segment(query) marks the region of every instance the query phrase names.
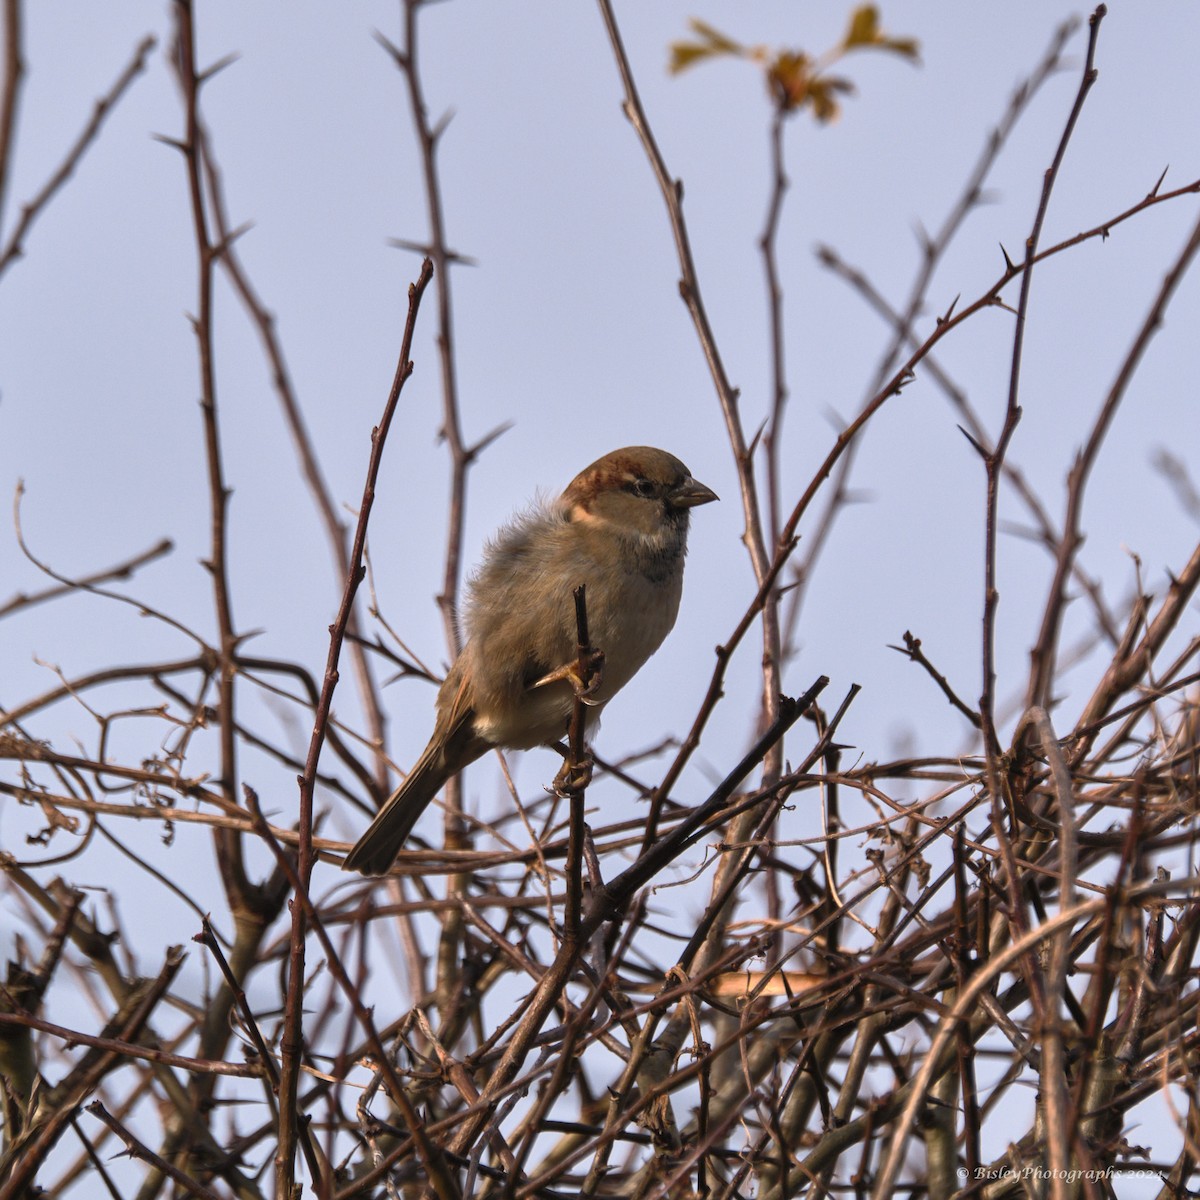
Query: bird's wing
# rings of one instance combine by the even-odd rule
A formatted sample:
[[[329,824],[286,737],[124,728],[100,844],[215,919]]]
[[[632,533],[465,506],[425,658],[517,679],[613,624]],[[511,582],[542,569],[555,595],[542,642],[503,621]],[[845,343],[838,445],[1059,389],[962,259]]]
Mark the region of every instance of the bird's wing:
[[[439,696],[438,715],[434,736],[434,740],[444,744],[450,742],[474,717],[474,709],[470,699],[471,691],[469,677],[467,671],[460,671],[452,691],[449,687],[444,686]],[[446,683],[451,684],[451,677],[448,677]]]

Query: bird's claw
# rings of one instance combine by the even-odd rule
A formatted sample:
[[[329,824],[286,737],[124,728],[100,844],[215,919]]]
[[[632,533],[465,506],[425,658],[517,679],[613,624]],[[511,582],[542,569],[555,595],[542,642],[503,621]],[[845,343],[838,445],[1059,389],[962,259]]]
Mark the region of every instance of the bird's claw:
[[[581,792],[590,785],[594,768],[594,761],[589,753],[582,761],[575,763],[565,759],[553,781],[552,787],[559,795]]]
[[[540,678],[531,685],[532,690],[560,681],[568,682],[576,698],[586,705],[598,706],[603,702],[593,697],[602,684],[604,656],[601,650],[593,650],[587,659],[584,676],[579,675],[578,662],[574,660],[552,671]]]

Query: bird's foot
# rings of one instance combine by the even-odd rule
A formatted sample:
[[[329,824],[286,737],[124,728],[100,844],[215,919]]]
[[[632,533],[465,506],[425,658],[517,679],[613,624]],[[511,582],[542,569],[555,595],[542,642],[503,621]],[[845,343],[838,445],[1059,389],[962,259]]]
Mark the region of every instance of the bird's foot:
[[[597,706],[603,703],[593,697],[602,684],[604,656],[601,650],[593,650],[587,658],[583,675],[580,674],[578,661],[574,660],[540,678],[531,685],[532,690],[563,680],[569,683],[576,698],[585,704],[591,706]]]
[[[565,759],[552,784],[553,790],[561,795],[582,792],[590,785],[594,769],[594,760],[588,753],[582,761],[575,762]]]

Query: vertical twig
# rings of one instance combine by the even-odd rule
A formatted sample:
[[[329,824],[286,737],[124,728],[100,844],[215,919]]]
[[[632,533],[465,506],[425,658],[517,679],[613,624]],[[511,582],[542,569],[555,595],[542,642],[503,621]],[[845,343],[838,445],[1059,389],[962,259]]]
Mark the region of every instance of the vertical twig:
[[[442,389],[441,433],[450,453],[450,478],[444,570],[438,598],[446,643],[452,660],[462,648],[457,617],[468,471],[479,451],[492,439],[490,434],[477,446],[466,446],[460,418],[454,338],[451,265],[458,258],[448,248],[437,156],[440,139],[448,123],[448,116],[431,125],[424,93],[419,54],[418,17],[424,0],[402,0],[403,44],[398,47],[377,35],[400,69],[407,86],[410,112],[419,152],[429,234],[428,241],[421,249],[433,260],[437,298],[437,343]],[[443,1013],[448,1015],[460,1002],[463,925],[461,912],[453,908],[443,919],[436,960],[436,999]],[[457,847],[464,839],[461,775],[451,777],[444,792],[446,846]],[[448,884],[452,894],[464,895],[469,887],[466,877],[454,877]]]
[[[573,590],[577,636],[577,655],[576,666],[577,686],[569,729],[569,758],[564,762],[561,789],[569,799],[569,835],[564,870],[567,891],[564,912],[564,940],[577,947],[582,909],[582,868],[587,831],[584,816],[586,785],[586,772],[590,771],[590,760],[585,740],[586,726],[586,692],[598,667],[597,655],[590,642],[586,601],[586,586],[581,584]]]
[[[1072,930],[1067,926],[1053,939],[1046,976],[1046,1001],[1042,1017],[1042,1066],[1039,1089],[1046,1114],[1047,1161],[1052,1174],[1051,1193],[1056,1200],[1065,1200],[1069,1193],[1068,1176],[1075,1137],[1069,1117],[1070,1101],[1064,1027],[1068,1017],[1063,1011],[1068,983]],[[1035,707],[1026,715],[1035,730],[1049,765],[1059,821],[1059,912],[1068,911],[1076,903],[1076,878],[1078,865],[1076,820],[1073,783],[1048,714],[1044,709]]]
[[[759,241],[767,294],[768,327],[770,340],[772,405],[770,417],[763,432],[763,445],[767,461],[768,527],[772,543],[777,543],[782,519],[780,510],[782,482],[780,459],[783,421],[789,394],[786,371],[783,326],[783,293],[779,270],[777,241],[784,201],[789,185],[784,155],[785,123],[789,112],[783,103],[776,101],[770,126],[770,143],[772,182],[765,225]]]
[[[1078,454],[1069,472],[1066,507],[1053,578],[1049,588],[1040,631],[1031,654],[1031,669],[1027,703],[1044,708],[1052,702],[1051,689],[1056,672],[1058,643],[1067,606],[1066,591],[1083,538],[1081,523],[1084,493],[1089,476],[1107,432],[1154,335],[1161,328],[1166,310],[1178,287],[1200,251],[1200,222],[1196,222],[1182,250],[1168,271],[1156,296],[1139,329],[1095,420],[1086,444]]]
[[[175,62],[185,105],[185,135],[180,147],[185,160],[198,278],[197,310],[192,319],[199,358],[202,415],[210,510],[210,553],[204,565],[210,574],[218,632],[218,698],[221,790],[228,802],[237,803],[237,749],[235,696],[237,635],[235,631],[229,578],[227,521],[230,492],[225,480],[217,404],[213,326],[213,279],[218,250],[210,237],[201,159],[199,93],[204,79],[198,74],[195,53],[195,36],[191,0],[175,0],[176,37]],[[224,833],[218,835],[218,858],[231,896],[246,896],[251,889],[244,868],[240,837]]]
[[[672,231],[680,271],[679,292],[690,315],[716,391],[738,475],[745,527],[743,536],[756,582],[761,587],[771,573],[771,557],[764,533],[752,453],[743,430],[738,390],[730,383],[703,300],[683,210],[681,182],[671,176],[645,114],[610,0],[598,1],[625,94],[624,111],[645,150],[665,204]],[[778,714],[778,699],[781,689],[777,595],[771,590],[764,597],[761,610],[763,633],[761,729],[770,726]],[[773,747],[764,767],[764,783],[773,781],[782,762],[783,746]],[[653,840],[663,793],[660,789],[654,797],[644,846]]]
[[[18,113],[23,81],[26,69],[23,57],[23,23],[22,0],[4,0],[3,17],[4,51],[3,76],[0,80],[0,230],[3,230],[5,207],[11,176]]]
[[[295,896],[294,910],[301,910],[304,924],[314,932],[325,956],[331,973],[350,1004],[355,1017],[367,1035],[367,1045],[382,1079],[387,1083],[389,1096],[399,1111],[439,1200],[457,1200],[458,1190],[448,1172],[441,1148],[432,1142],[420,1117],[410,1102],[374,1020],[372,1010],[368,1008],[329,936],[319,911],[298,873],[298,867],[273,834],[252,789],[246,788],[246,800],[257,832],[275,857],[279,867],[291,885]],[[293,1130],[298,1121],[307,1121],[307,1116],[294,1111],[289,1114],[282,1109],[284,1086],[289,1070],[296,1072],[298,1065],[293,1054],[290,1062],[286,1044],[282,1048],[281,1097],[281,1119],[276,1152],[276,1180],[283,1174],[281,1155],[286,1143],[294,1160],[296,1140]],[[329,1191],[332,1180],[315,1180],[323,1195]],[[287,999],[302,989],[289,987]],[[293,1082],[290,1086],[294,1105],[297,1089]],[[294,936],[289,942],[289,962],[295,941]]]
[[[1100,24],[1108,9],[1100,3],[1089,19],[1088,43],[1084,67],[1075,99],[1051,164],[1045,174],[1040,199],[1031,231],[1028,237],[1015,320],[1005,419],[994,449],[984,459],[986,472],[985,577],[983,620],[983,682],[980,710],[990,792],[995,799],[999,797],[999,741],[995,725],[995,628],[999,597],[997,561],[999,485],[1008,448],[1021,416],[1019,400],[1024,337],[1030,301],[1034,265],[1051,195],[1071,137],[1088,94],[1098,75],[1094,63]]]
[[[411,112],[421,158],[430,238],[427,250],[435,269],[437,301],[437,340],[442,380],[442,435],[446,440],[451,456],[451,489],[446,554],[442,587],[439,598],[447,644],[455,654],[461,649],[457,619],[457,599],[461,568],[462,535],[465,518],[466,476],[476,451],[467,448],[462,433],[458,400],[450,268],[437,159],[438,142],[447,124],[430,125],[419,69],[417,19],[423,0],[403,0],[405,42],[398,59],[408,86]]]
[[[333,696],[339,677],[338,664],[358,587],[364,574],[363,559],[369,518],[372,510],[385,441],[404,385],[414,368],[409,356],[421,300],[434,271],[431,261],[425,259],[416,283],[410,285],[407,315],[395,374],[379,426],[372,430],[370,456],[350,556],[350,566],[339,611],[330,631],[330,646],[305,767],[300,783],[299,837],[296,868],[297,890],[307,896],[315,858],[312,842],[313,803],[318,766],[331,713]],[[304,1044],[303,1011],[307,914],[304,904],[293,903],[288,960],[288,986],[281,1051],[280,1108],[280,1146],[276,1159],[277,1195],[290,1196],[299,1115],[296,1100]]]
[[[301,470],[323,525],[333,558],[337,583],[342,583],[350,571],[346,524],[338,514],[310,436],[275,325],[275,318],[260,298],[240,260],[234,244],[238,233],[229,224],[222,182],[206,128],[201,124],[197,125],[202,157],[220,250],[219,260],[257,331],[271,371],[271,377],[300,462]],[[361,641],[359,610],[352,612],[348,632],[351,636],[349,648],[373,751],[375,785],[382,798],[388,792],[388,768],[385,752],[386,722],[366,648]]]

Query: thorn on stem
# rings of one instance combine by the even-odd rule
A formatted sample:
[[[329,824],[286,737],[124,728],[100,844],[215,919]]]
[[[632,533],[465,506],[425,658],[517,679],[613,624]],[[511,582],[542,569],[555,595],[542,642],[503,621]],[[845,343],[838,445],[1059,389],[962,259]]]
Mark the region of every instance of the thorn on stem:
[[[957,427],[962,434],[985,462],[990,458],[989,454],[980,443],[965,427],[960,424]]]

